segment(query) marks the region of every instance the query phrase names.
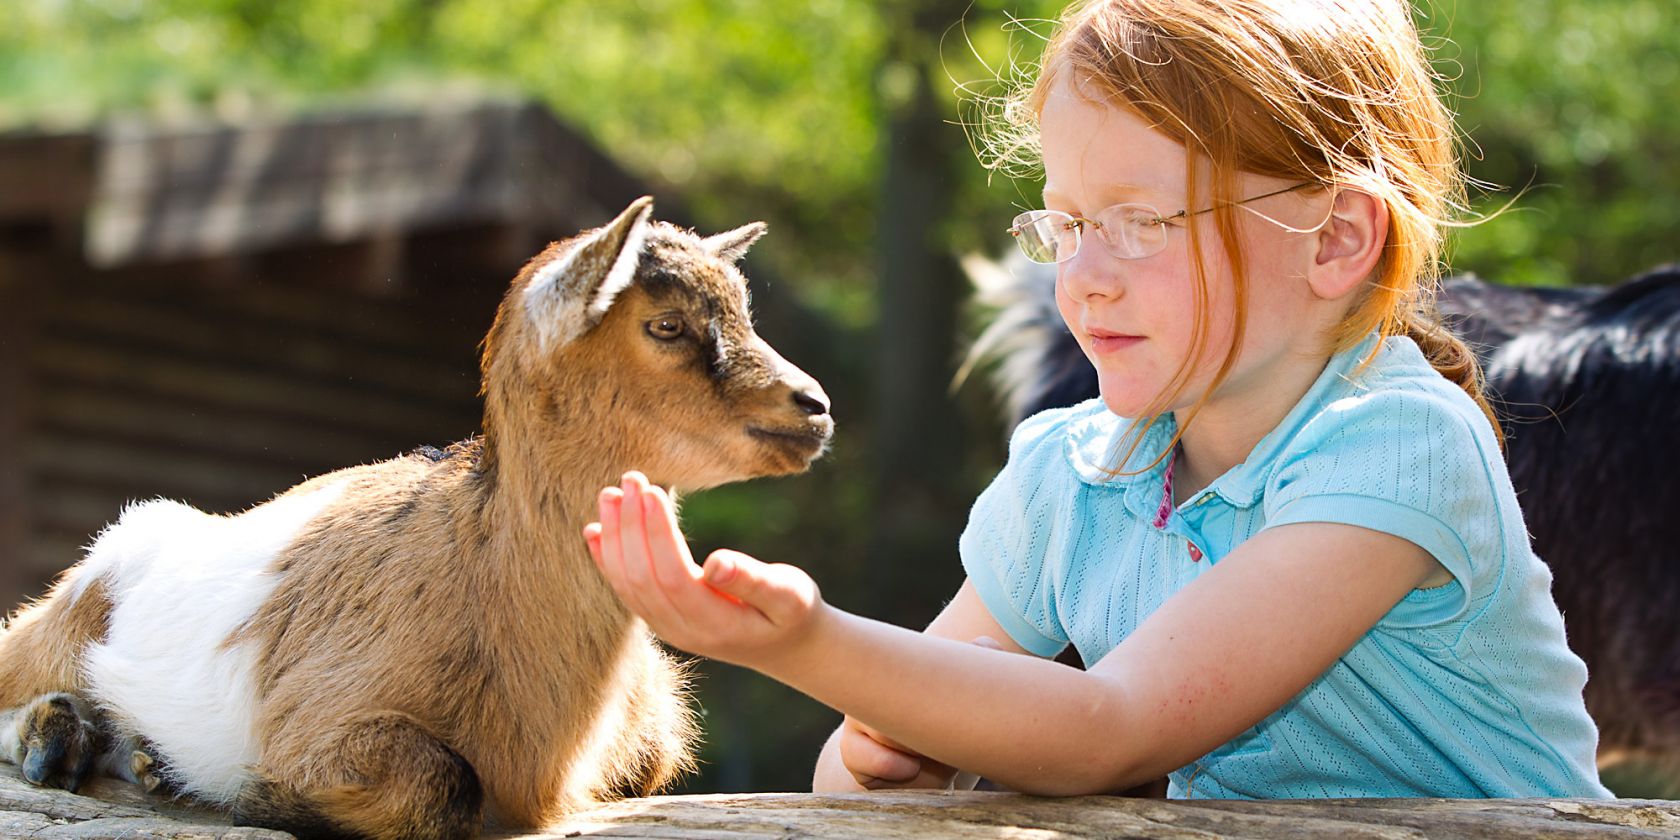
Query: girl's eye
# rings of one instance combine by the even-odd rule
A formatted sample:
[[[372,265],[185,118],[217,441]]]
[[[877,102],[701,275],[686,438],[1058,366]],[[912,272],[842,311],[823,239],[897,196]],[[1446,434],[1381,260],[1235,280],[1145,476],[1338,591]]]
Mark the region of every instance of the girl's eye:
[[[1129,209],[1121,215],[1121,220],[1124,224],[1141,228],[1151,228],[1162,223],[1162,219],[1155,213],[1149,210],[1141,209]]]
[[[669,341],[682,337],[685,333],[685,326],[683,321],[675,316],[664,316],[647,322],[646,327],[648,334],[660,340]]]

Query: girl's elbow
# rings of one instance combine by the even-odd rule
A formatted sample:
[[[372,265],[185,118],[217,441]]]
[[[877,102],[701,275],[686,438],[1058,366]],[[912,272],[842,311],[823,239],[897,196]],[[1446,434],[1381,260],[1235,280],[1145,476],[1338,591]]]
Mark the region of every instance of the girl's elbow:
[[[1020,793],[1052,797],[1066,797],[1111,794],[1134,786],[1150,778],[1127,756],[1103,755],[1070,761],[1060,768],[1041,768],[1014,783],[1002,782],[1008,787]]]

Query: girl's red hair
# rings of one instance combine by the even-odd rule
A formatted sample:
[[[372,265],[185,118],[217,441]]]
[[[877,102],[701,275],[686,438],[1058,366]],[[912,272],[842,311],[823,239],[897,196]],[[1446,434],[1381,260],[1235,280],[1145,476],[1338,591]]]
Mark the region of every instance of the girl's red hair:
[[[1328,338],[1330,353],[1356,346],[1369,333],[1411,336],[1436,368],[1474,398],[1499,432],[1474,354],[1432,315],[1447,229],[1466,204],[1451,117],[1442,101],[1407,5],[1401,0],[1085,0],[1067,8],[1044,53],[1035,82],[1006,98],[995,166],[1035,161],[1037,120],[1048,91],[1066,75],[1071,89],[1098,102],[1127,108],[1188,149],[1187,193],[1191,206],[1209,206],[1233,275],[1236,318],[1233,334],[1213,382],[1190,411],[1190,418],[1228,375],[1243,337],[1248,283],[1237,225],[1236,175],[1246,172],[1368,193],[1387,205],[1389,221],[1383,257],[1349,313]],[[1158,402],[1163,407],[1182,390],[1208,351],[1207,272],[1198,258],[1194,269],[1198,304],[1194,348]],[[1199,253],[1198,225],[1190,230],[1192,253]]]

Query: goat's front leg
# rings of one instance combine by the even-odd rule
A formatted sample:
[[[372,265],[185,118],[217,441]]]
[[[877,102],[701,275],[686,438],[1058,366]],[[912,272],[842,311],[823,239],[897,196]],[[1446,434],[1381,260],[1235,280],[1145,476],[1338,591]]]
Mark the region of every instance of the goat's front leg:
[[[103,730],[105,734],[104,747],[95,764],[95,771],[101,775],[124,780],[142,787],[147,792],[176,798],[181,792],[181,788],[160,751],[148,740],[140,736],[118,731],[109,718],[105,718]]]
[[[234,808],[234,824],[281,829],[303,836],[357,837],[372,840],[454,840],[478,835],[483,817],[483,790],[474,767],[414,718],[398,711],[367,712],[338,725],[306,736],[307,743],[274,750],[241,792]]]
[[[73,693],[57,692],[43,695],[22,706],[0,713],[0,756],[20,767],[24,779],[32,785],[59,788],[72,792],[78,789],[102,752],[105,740],[89,706]]]

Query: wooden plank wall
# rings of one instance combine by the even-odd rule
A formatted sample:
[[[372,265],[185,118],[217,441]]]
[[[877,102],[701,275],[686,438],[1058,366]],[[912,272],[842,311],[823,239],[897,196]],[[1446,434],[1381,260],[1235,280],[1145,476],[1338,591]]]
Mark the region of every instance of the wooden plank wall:
[[[441,445],[477,432],[480,418],[476,349],[507,279],[482,270],[454,294],[429,296],[413,285],[385,298],[371,298],[329,275],[352,274],[390,247],[373,243],[244,260],[234,269],[212,263],[174,267],[175,279],[136,271],[111,272],[41,290],[26,365],[33,405],[23,458],[31,515],[18,596],[40,589],[131,501],[164,496],[222,514],[242,510],[315,474],[390,457],[423,444]],[[417,262],[437,263],[422,250]]]
[[[24,359],[29,323],[25,309],[24,286],[13,278],[0,277],[0,441],[9,441],[6,453],[0,455],[0,592],[21,592],[33,584],[23,562],[30,527],[26,474],[20,448],[24,445],[27,426],[25,401],[27,394]],[[10,606],[9,600],[0,610],[4,613]]]
[[[93,164],[99,144],[91,134],[46,135],[23,132],[0,135],[0,289],[0,440],[6,443],[0,455],[0,615],[8,611],[19,595],[36,592],[40,575],[29,564],[34,526],[28,460],[34,403],[33,372],[28,362],[39,325],[34,317],[42,282],[52,276],[70,278],[81,271],[79,258],[86,208],[96,175]]]

